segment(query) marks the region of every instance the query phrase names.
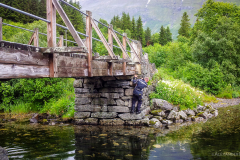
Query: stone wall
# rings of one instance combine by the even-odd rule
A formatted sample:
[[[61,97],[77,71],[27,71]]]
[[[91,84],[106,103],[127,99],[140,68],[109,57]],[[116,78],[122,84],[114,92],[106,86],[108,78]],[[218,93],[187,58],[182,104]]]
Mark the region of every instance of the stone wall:
[[[76,96],[75,103],[75,118],[76,124],[107,125],[128,125],[134,124],[143,125],[144,121],[143,120],[146,114],[148,114],[150,110],[148,97],[146,94],[148,89],[145,89],[143,99],[143,104],[141,108],[141,114],[130,114],[130,111],[132,103],[132,95],[134,87],[131,81],[132,76],[122,76],[118,77],[112,77],[90,78],[76,79],[74,83],[75,92]]]

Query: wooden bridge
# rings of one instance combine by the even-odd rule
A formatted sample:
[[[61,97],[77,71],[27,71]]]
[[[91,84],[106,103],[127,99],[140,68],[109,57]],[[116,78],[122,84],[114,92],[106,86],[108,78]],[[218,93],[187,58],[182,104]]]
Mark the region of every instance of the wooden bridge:
[[[92,18],[92,13],[89,11],[83,12],[73,6],[62,0],[47,0],[47,19],[42,18],[1,3],[0,6],[29,16],[43,21],[47,23],[47,40],[48,48],[39,47],[39,34],[38,28],[34,30],[28,44],[20,44],[12,42],[2,41],[2,25],[9,25],[2,22],[2,18],[0,18],[0,79],[23,78],[59,77],[88,77],[111,76],[119,76],[140,74],[141,70],[141,60],[142,50],[140,42],[129,39],[125,33],[121,34],[114,30],[112,25],[107,26]],[[81,14],[86,14],[86,34],[81,33],[75,30],[75,29],[62,8],[59,1],[78,11]],[[64,47],[63,42],[65,41],[61,35],[57,44],[56,29],[57,26],[69,30],[75,41],[78,47]],[[108,52],[108,56],[101,56],[97,55],[93,56],[92,49],[92,40],[97,40],[103,43]],[[108,28],[108,42],[105,38],[96,24],[96,22]],[[67,27],[57,24],[56,23],[56,12],[58,12]],[[121,48],[123,59],[113,53],[113,47]],[[92,37],[92,28],[94,28],[101,40]],[[113,39],[117,42],[118,46],[113,46]],[[126,50],[127,44],[131,48],[131,52]],[[86,39],[81,39],[79,34],[84,35]],[[117,34],[122,35],[122,41],[118,38]],[[25,29],[20,27],[10,25],[10,26]],[[132,53],[130,58],[128,52]]]

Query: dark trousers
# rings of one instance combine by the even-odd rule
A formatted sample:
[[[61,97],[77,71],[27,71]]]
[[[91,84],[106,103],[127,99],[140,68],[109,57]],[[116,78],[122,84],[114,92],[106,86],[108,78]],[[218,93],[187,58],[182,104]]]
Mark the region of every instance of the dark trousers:
[[[133,95],[132,102],[132,108],[131,109],[134,113],[135,107],[136,102],[138,102],[137,107],[137,112],[140,111],[141,106],[142,102],[142,96],[140,95]]]

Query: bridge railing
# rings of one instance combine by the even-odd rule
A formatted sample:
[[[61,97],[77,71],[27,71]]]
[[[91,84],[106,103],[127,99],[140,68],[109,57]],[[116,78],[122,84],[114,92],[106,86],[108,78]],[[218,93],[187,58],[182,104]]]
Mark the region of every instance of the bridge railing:
[[[47,41],[48,47],[52,47],[54,48],[58,46],[63,48],[63,40],[75,43],[80,47],[86,47],[88,51],[87,57],[88,61],[88,74],[91,78],[92,72],[92,59],[93,61],[92,54],[92,39],[103,43],[108,52],[109,56],[113,59],[119,59],[113,52],[113,47],[121,49],[123,54],[123,59],[128,59],[130,60],[134,59],[134,62],[138,62],[141,63],[140,56],[137,52],[137,48],[132,45],[135,41],[127,37],[126,33],[122,34],[113,29],[113,25],[106,25],[93,18],[92,17],[92,12],[88,11],[85,13],[63,0],[46,0],[47,8],[47,19],[42,18],[37,16],[20,10],[4,4],[0,3],[0,6],[20,13],[42,21],[47,22],[47,34],[43,33],[39,33],[37,29],[33,30],[30,30],[16,26],[0,22],[0,40],[2,40],[2,30],[1,25],[9,25],[9,26],[33,32],[33,34],[28,44],[29,45],[34,41],[34,46],[39,47],[38,40],[38,34],[47,35]],[[80,13],[86,15],[86,34],[76,31],[71,22],[68,18],[65,12],[61,6],[59,1],[68,6],[76,10]],[[75,42],[68,40],[63,38],[63,36],[57,37],[56,34],[56,27],[60,27],[64,29],[69,31],[74,38]],[[108,42],[105,38],[98,27],[95,22],[96,22],[108,28]],[[50,77],[54,77],[54,61],[55,55],[53,53],[50,59],[50,66],[52,66],[52,70],[50,67]],[[56,23],[56,12],[58,12],[67,27]],[[93,27],[98,35],[100,40],[96,38],[92,37],[92,33]],[[126,62],[123,62],[123,74],[126,75]],[[79,35],[86,36],[86,40],[84,43]],[[120,40],[116,34],[122,35],[122,43]],[[118,45],[118,46],[113,45],[113,39],[115,39]],[[131,51],[126,50],[127,43],[131,49]],[[56,43],[56,38],[60,38],[58,45]],[[129,56],[127,52],[130,52],[132,55],[132,59]],[[102,59],[97,59],[100,60]]]

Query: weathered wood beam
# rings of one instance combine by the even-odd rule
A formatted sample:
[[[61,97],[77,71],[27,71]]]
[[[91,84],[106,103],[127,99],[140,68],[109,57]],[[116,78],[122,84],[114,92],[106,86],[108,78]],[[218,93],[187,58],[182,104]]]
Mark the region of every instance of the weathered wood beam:
[[[40,48],[40,52],[43,53],[49,54],[56,53],[87,53],[87,51],[85,47],[54,47],[56,48],[50,47],[52,48]]]
[[[70,20],[68,18],[66,14],[61,6],[58,1],[59,0],[52,0],[53,3],[56,9],[63,20],[65,24],[68,28],[71,34],[78,45],[79,46],[81,46],[86,47],[82,41],[79,35],[76,31]]]
[[[34,78],[49,77],[49,66],[41,66],[27,65],[9,64],[0,64],[0,69],[1,73],[0,75],[0,79],[13,78]]]
[[[118,60],[120,58],[117,56],[113,59],[110,57],[112,56],[93,56],[93,60],[101,59],[105,60]]]
[[[131,49],[131,52],[132,50],[138,59],[140,64],[141,62],[141,61],[136,51],[131,44],[128,39],[127,37],[126,40]]]
[[[88,50],[88,56],[87,54],[88,60],[88,76],[91,77],[92,77],[92,22],[91,24],[92,18],[92,12],[90,11],[86,11],[86,14],[89,16],[86,16],[86,35],[87,33],[88,37],[86,37],[86,42],[85,40]]]
[[[116,34],[112,29],[111,32],[111,33],[119,46],[123,53],[123,55],[126,55],[124,56],[129,57],[125,49],[124,48],[124,47],[119,39]]]
[[[97,33],[99,37],[103,43],[105,47],[108,51],[108,52],[112,59],[113,58],[115,57],[115,55],[113,51],[108,44],[105,38],[98,27],[93,20],[94,19],[91,20],[92,24],[93,27]]]
[[[123,47],[126,52],[127,43],[126,45],[127,34],[125,33],[123,33]],[[126,75],[126,62],[123,62],[123,74]],[[123,59],[126,59],[127,57],[123,52]],[[127,55],[127,52],[126,53]]]
[[[57,47],[64,47],[64,39],[63,35],[60,35],[60,38],[58,42]]]
[[[112,51],[113,49],[113,37],[111,33],[112,28],[113,30],[113,25],[109,24],[108,33],[108,42],[111,49]],[[109,76],[113,76],[113,67],[114,63],[112,62],[108,62],[108,64]],[[110,56],[110,53],[109,54]]]
[[[49,56],[47,55],[43,55],[42,53],[29,51],[18,50],[10,48],[0,47],[0,63],[11,64],[18,64],[35,65],[49,65]]]
[[[0,17],[0,41],[2,41],[2,17]]]

